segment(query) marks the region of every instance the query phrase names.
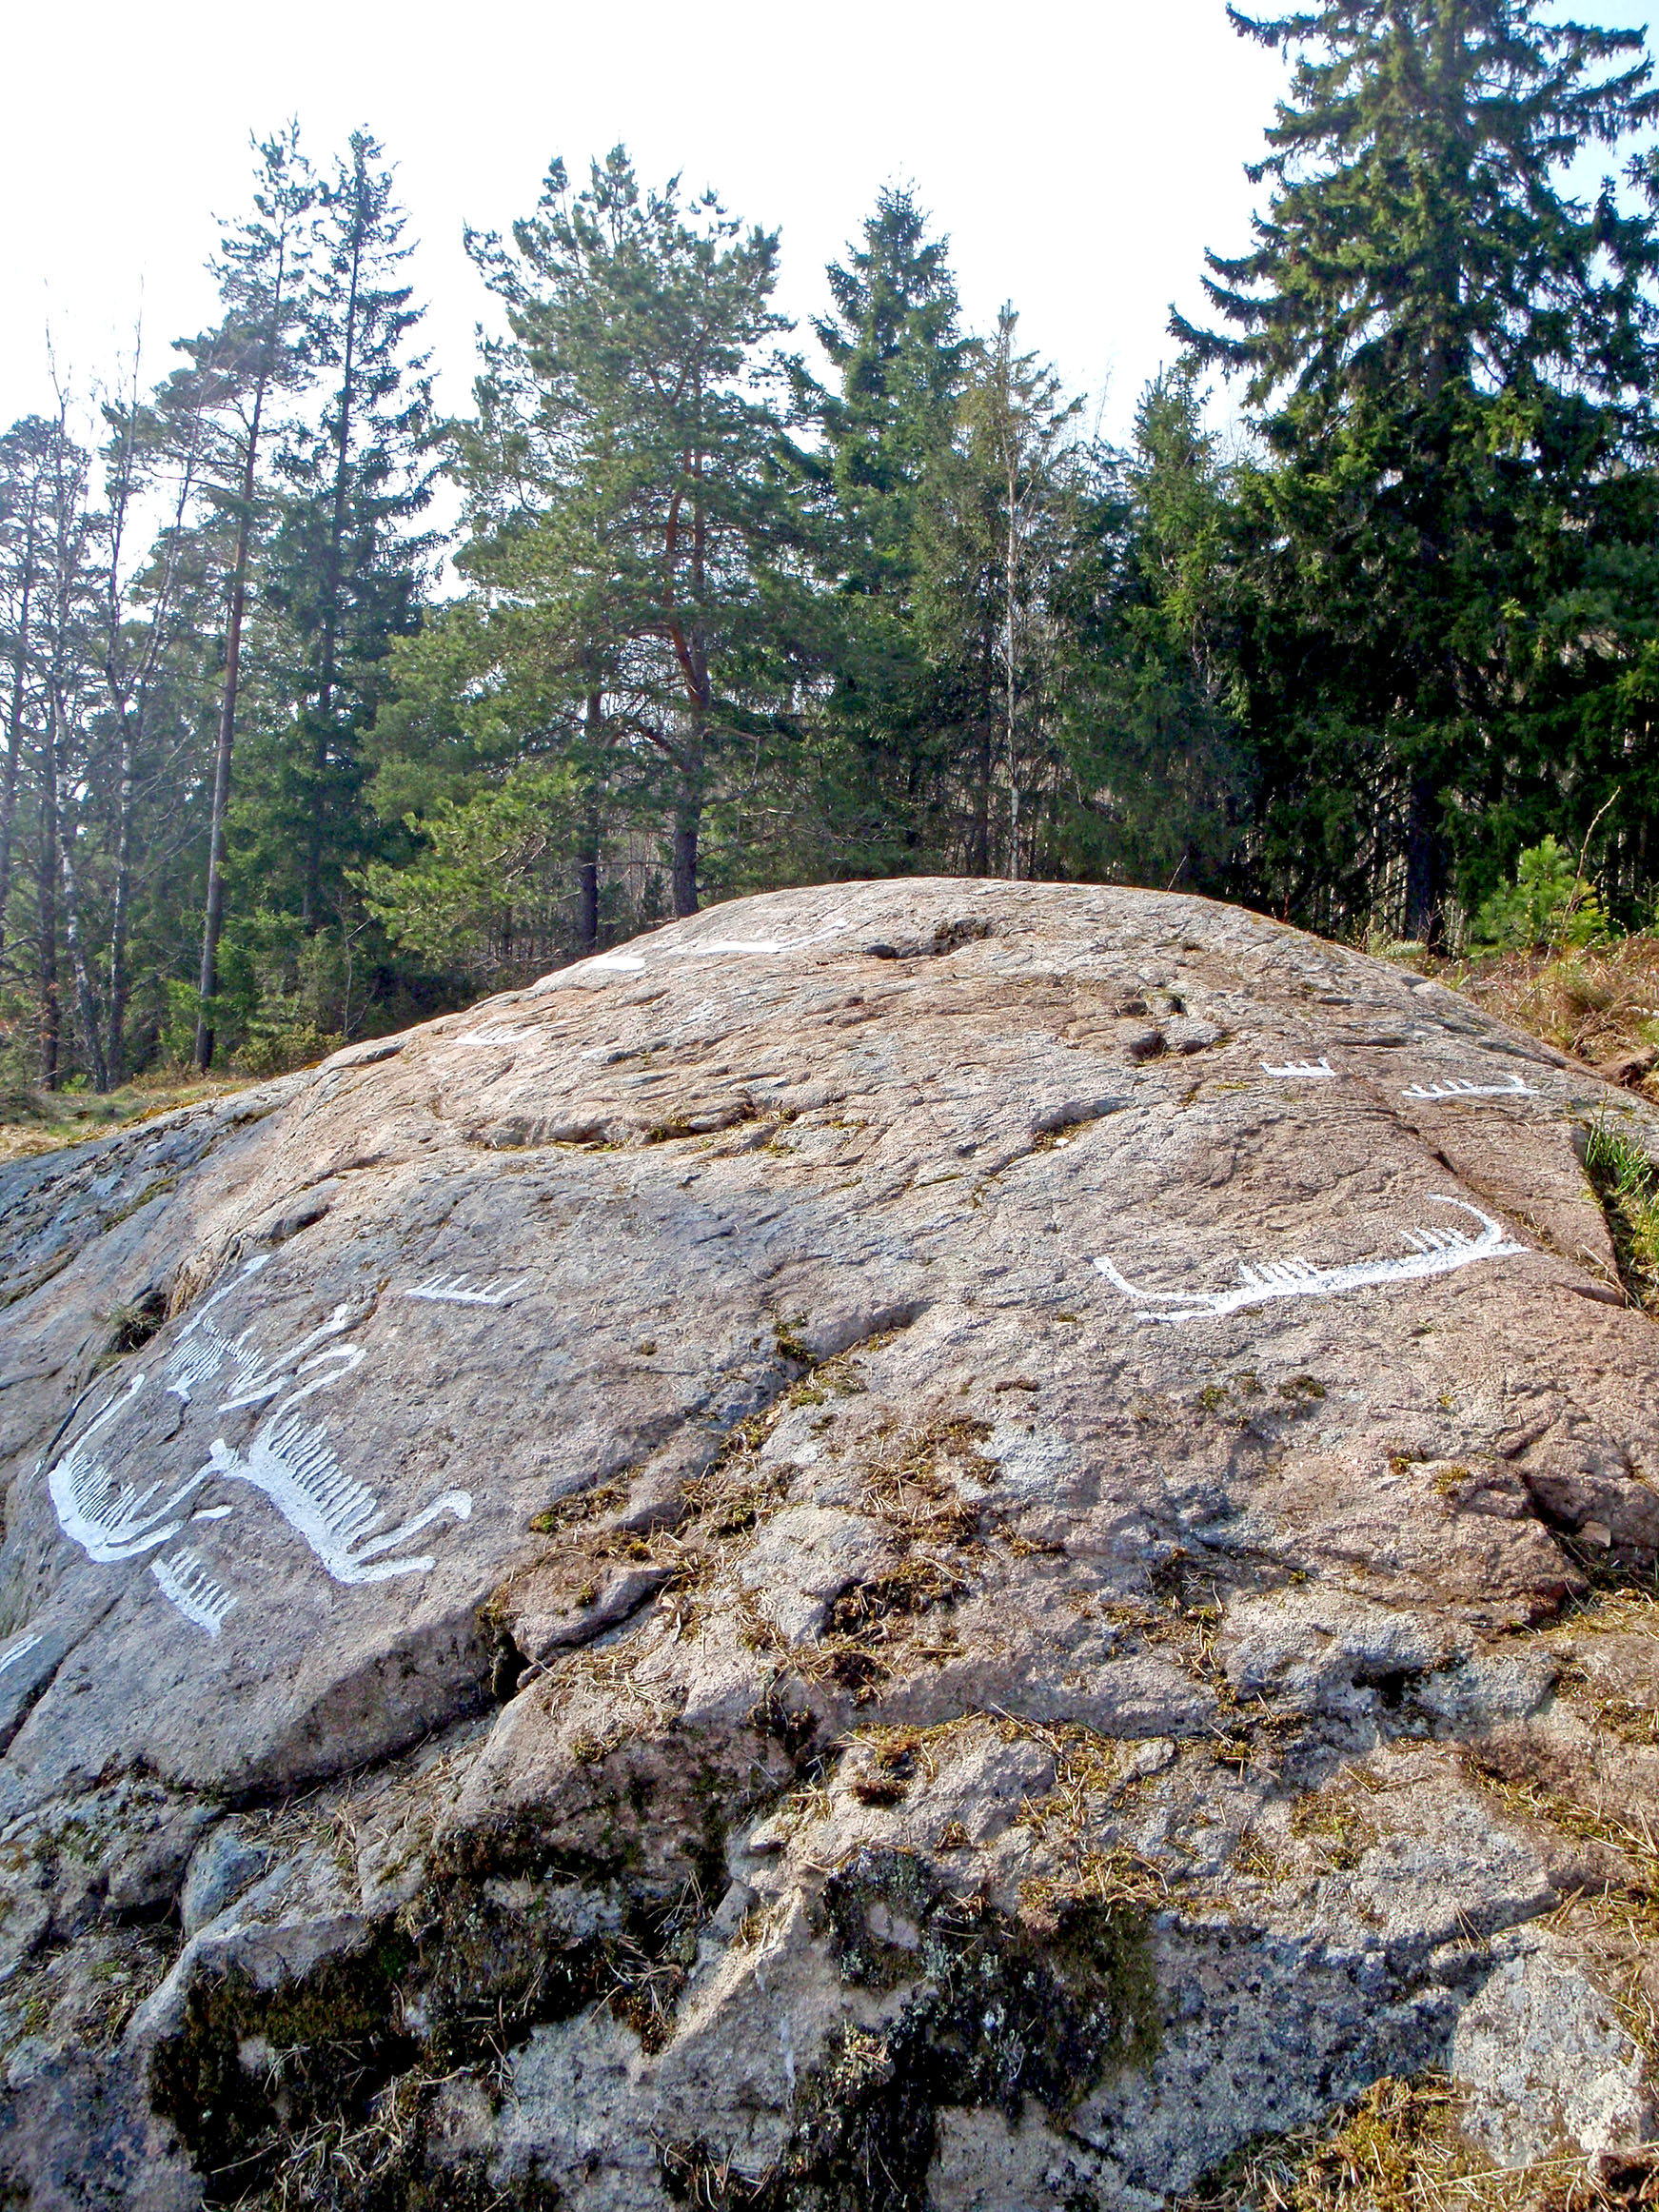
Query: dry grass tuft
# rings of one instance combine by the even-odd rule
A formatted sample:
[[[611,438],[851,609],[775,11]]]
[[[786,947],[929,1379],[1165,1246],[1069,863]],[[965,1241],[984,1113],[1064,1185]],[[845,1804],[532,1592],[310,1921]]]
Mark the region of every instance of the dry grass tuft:
[[[1595,1066],[1659,1041],[1659,935],[1638,934],[1600,947],[1550,958],[1531,954],[1506,955],[1469,965],[1447,963],[1442,979],[1456,986],[1491,1015]],[[1659,1095],[1649,1077],[1648,1096]]]
[[[1465,2100],[1452,2084],[1435,2077],[1412,2083],[1386,2077],[1371,2086],[1334,2130],[1315,2127],[1246,2147],[1183,2201],[1179,2212],[1629,2212],[1659,2202],[1659,2146],[1602,2159],[1560,2156],[1517,2168],[1498,2167],[1463,2136],[1458,2123]]]

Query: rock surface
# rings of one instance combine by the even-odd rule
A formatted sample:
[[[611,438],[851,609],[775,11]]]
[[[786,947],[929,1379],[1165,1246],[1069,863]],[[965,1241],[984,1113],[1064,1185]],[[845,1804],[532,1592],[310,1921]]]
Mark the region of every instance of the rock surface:
[[[1179,2201],[1251,2140],[1322,2124],[1383,2076],[1454,2075],[1471,2152],[1504,2163],[1627,2153],[1656,2133],[1659,1364],[1579,1158],[1595,1114],[1659,1143],[1652,1111],[1429,982],[1235,910],[1145,892],[938,881],[787,892],[721,909],[296,1078],[0,1174],[0,1441],[8,1480],[0,1590],[0,2185],[43,2207],[273,2202],[403,2205],[1145,2208]]]

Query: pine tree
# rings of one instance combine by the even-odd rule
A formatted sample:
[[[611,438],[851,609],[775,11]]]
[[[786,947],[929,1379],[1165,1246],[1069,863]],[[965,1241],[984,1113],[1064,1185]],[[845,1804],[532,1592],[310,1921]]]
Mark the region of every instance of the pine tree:
[[[1233,14],[1239,31],[1298,59],[1254,180],[1271,180],[1272,199],[1248,255],[1210,259],[1209,296],[1228,331],[1171,326],[1200,362],[1242,373],[1265,447],[1264,465],[1241,479],[1252,551],[1252,608],[1240,637],[1252,730],[1260,753],[1261,865],[1276,899],[1328,925],[1381,901],[1419,937],[1436,926],[1452,861],[1531,809],[1600,803],[1577,753],[1590,696],[1609,680],[1594,636],[1624,620],[1606,552],[1648,534],[1658,245],[1649,214],[1622,207],[1610,183],[1588,205],[1566,193],[1563,166],[1590,145],[1613,146],[1659,114],[1640,35],[1547,20],[1537,0],[1330,0],[1304,14],[1267,21]]]
[[[36,654],[46,555],[50,458],[56,428],[43,418],[34,415],[16,422],[0,440],[0,641],[5,662],[5,756],[0,770],[0,963],[4,962],[11,903],[18,799],[25,767],[32,692],[36,681]]]
[[[201,637],[212,618],[199,535],[192,527],[199,487],[204,425],[197,417],[167,424],[140,396],[141,347],[135,339],[128,391],[103,402],[105,502],[99,535],[101,615],[99,647],[106,721],[112,725],[100,783],[109,889],[105,1061],[111,1087],[127,1075],[134,927],[147,904],[153,921],[155,894],[192,837]],[[133,538],[150,513],[161,520],[150,544],[134,546]],[[169,940],[160,957],[171,968],[175,947]]]
[[[478,637],[498,671],[514,653],[531,655],[532,717],[557,723],[591,786],[602,753],[615,750],[642,803],[668,819],[674,912],[696,911],[703,814],[739,745],[784,728],[805,615],[807,545],[791,485],[783,421],[769,388],[771,342],[787,326],[771,306],[777,268],[777,234],[742,228],[708,192],[686,207],[675,185],[643,191],[620,147],[575,194],[556,162],[535,215],[516,226],[511,248],[494,236],[469,240],[478,266],[506,307],[512,339],[488,349],[478,417],[462,444],[470,537],[461,560],[489,615]]]
[[[304,310],[316,187],[309,164],[299,150],[297,123],[257,146],[250,213],[226,231],[211,267],[219,283],[224,318],[213,330],[177,345],[189,359],[157,397],[157,412],[177,450],[199,456],[198,479],[222,542],[226,590],[225,642],[214,762],[194,1060],[203,1075],[212,1066],[219,950],[225,917],[227,838],[244,640],[255,547],[270,521],[271,488],[262,466],[280,425],[273,418],[279,403],[304,381],[306,365]]]
[[[65,1072],[60,961],[67,955],[87,1068],[99,1091],[107,1088],[97,996],[88,952],[82,882],[83,814],[91,761],[91,728],[97,706],[97,521],[89,501],[90,456],[69,432],[69,399],[60,385],[55,412],[37,444],[38,489],[35,590],[24,699],[25,722],[32,722],[35,849],[33,934],[35,941],[40,1079],[43,1089],[56,1090]]]

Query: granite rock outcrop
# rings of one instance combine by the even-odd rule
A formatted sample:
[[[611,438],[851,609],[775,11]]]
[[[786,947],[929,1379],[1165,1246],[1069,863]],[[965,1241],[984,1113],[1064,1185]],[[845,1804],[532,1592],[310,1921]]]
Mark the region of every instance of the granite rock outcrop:
[[[1332,2122],[1380,2081],[1450,2077],[1468,2155],[1502,2164],[1641,2158],[1658,2132],[1659,1335],[1630,1295],[1584,1155],[1596,1118],[1659,1148],[1653,1110],[1418,976],[1222,905],[1136,891],[938,880],[787,891],[724,907],[263,1089],[0,1172],[0,2183],[36,2206],[513,2205],[613,2212],[677,2202],[950,2212],[1155,2212],[1205,2189],[1243,2145]]]

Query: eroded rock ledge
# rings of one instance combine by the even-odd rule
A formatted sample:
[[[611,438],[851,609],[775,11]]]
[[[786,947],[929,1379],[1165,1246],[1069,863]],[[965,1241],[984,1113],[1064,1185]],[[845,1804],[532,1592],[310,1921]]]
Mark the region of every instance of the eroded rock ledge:
[[[1248,2143],[1326,2124],[1384,2080],[1444,2077],[1469,2160],[1644,2160],[1655,2114],[1659,1416],[1654,1322],[1629,1305],[1580,1151],[1597,1113],[1659,1141],[1649,1111],[1425,981],[1234,910],[1143,892],[936,881],[782,893],[727,907],[258,1094],[0,1173],[6,1533],[0,1563],[0,2182],[38,2205],[638,2206],[1154,2208],[1195,2195]]]

